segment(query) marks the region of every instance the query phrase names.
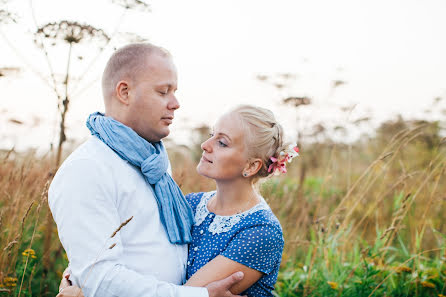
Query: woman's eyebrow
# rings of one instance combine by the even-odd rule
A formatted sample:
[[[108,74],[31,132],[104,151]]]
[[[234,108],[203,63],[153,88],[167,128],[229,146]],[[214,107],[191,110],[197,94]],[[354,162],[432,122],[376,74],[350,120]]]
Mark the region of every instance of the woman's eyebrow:
[[[219,135],[224,136],[230,140],[232,139],[226,134],[221,132],[220,132],[216,135]]]

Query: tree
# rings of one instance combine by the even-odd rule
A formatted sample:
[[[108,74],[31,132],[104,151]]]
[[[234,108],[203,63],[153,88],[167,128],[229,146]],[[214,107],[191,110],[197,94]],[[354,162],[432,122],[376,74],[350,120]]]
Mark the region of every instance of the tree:
[[[35,29],[33,36],[35,44],[42,52],[47,65],[47,71],[36,70],[7,37],[0,29],[0,32],[4,40],[31,70],[44,81],[57,98],[57,105],[59,117],[58,141],[55,162],[56,168],[60,164],[62,157],[63,145],[67,138],[66,133],[66,117],[70,106],[71,100],[92,85],[92,81],[88,82],[83,81],[86,75],[107,47],[111,45],[112,40],[117,39],[119,43],[142,42],[147,40],[133,33],[119,32],[119,28],[126,14],[130,11],[150,12],[150,5],[140,0],[109,0],[113,4],[122,7],[122,14],[116,21],[114,29],[110,34],[101,29],[88,24],[70,20],[59,20],[39,26],[34,13],[33,1],[29,1]],[[17,16],[3,7],[0,11],[0,24],[18,23]],[[65,66],[63,70],[57,69],[60,64],[60,56],[66,56]],[[75,63],[78,69],[84,67],[83,73],[77,76],[73,69]],[[87,49],[89,60],[82,53],[82,49]],[[0,0],[5,5],[9,0]]]
[[[58,100],[57,101],[60,118],[59,139],[56,157],[56,166],[60,165],[63,144],[66,140],[65,128],[65,123],[66,115],[68,111],[70,102],[69,84],[71,76],[70,69],[70,65],[72,61],[72,53],[73,47],[80,45],[83,43],[94,41],[100,48],[105,45],[110,41],[110,37],[101,29],[96,28],[90,25],[64,20],[46,24],[38,28],[35,34],[35,42],[40,49],[44,52],[49,65],[52,82],[51,86]],[[50,43],[50,46],[56,46],[58,42],[67,46],[68,55],[65,73],[63,75],[63,81],[58,81],[55,73],[51,64],[47,50],[48,44],[44,43]],[[60,86],[64,88],[61,90]]]

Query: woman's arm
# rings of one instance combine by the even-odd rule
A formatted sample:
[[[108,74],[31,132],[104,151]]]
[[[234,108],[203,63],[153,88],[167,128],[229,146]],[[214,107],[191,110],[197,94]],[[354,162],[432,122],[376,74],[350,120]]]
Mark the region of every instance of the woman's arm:
[[[242,271],[244,274],[243,280],[231,287],[230,290],[233,294],[239,294],[247,289],[260,279],[263,275],[263,273],[232,260],[221,255],[219,255],[202,267],[189,279],[185,285],[197,287],[203,287],[214,281],[223,279],[238,271]]]

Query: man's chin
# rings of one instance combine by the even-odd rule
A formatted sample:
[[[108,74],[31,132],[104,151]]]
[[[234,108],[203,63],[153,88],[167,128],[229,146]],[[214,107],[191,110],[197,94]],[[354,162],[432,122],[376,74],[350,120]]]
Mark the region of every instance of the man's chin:
[[[166,137],[170,134],[170,131],[168,127],[167,129],[163,129],[163,131],[158,135],[157,136],[158,140],[159,138],[158,142],[159,141]]]

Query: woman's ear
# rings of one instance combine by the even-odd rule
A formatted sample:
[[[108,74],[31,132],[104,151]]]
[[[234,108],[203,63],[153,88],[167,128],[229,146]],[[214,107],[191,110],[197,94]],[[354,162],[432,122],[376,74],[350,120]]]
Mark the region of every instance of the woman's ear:
[[[249,160],[242,173],[244,177],[250,177],[256,175],[258,171],[262,168],[263,164],[263,162],[261,159],[255,158],[257,159],[253,159]]]
[[[119,101],[124,104],[127,105],[129,104],[129,85],[127,81],[119,81],[116,85],[116,90],[115,88],[116,94],[116,95]]]

